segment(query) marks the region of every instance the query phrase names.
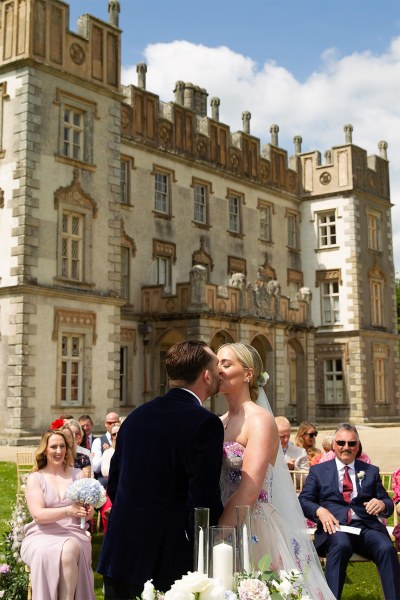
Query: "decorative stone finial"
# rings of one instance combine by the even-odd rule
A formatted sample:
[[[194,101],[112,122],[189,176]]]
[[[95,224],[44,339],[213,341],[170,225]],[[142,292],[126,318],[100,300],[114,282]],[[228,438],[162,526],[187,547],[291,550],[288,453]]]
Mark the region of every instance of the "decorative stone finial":
[[[248,111],[243,111],[242,114],[243,132],[247,134],[250,134],[250,127],[251,113]]]
[[[112,26],[117,27],[119,27],[120,2],[117,0],[109,0],[108,3],[109,22]]]
[[[348,124],[344,126],[345,138],[345,143],[348,144],[352,144],[352,138],[353,126],[350,124]]]

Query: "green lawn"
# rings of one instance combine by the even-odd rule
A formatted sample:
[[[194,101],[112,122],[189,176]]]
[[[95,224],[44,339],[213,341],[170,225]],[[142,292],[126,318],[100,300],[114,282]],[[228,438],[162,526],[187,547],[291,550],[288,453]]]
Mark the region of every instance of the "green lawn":
[[[342,596],[342,600],[383,600],[379,578],[375,566],[371,563],[354,563],[349,565],[347,572],[347,577]],[[0,537],[3,541],[3,534],[7,529],[12,507],[15,499],[16,491],[16,467],[15,463],[0,462]],[[93,543],[93,567],[95,571],[102,541],[102,534],[94,534],[92,539]],[[96,600],[103,600],[102,585],[102,578],[95,572],[95,584]]]

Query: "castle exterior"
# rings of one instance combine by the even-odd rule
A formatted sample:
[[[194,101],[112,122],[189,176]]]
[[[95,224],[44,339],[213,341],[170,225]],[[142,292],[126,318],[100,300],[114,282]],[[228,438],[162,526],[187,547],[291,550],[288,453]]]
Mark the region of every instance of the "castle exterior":
[[[266,390],[275,413],[286,415],[294,424],[306,419],[322,425],[343,421],[377,423],[399,421],[399,366],[387,143],[379,142],[379,155],[371,156],[353,143],[352,125],[345,125],[343,144],[324,152],[302,152],[302,138],[295,136],[293,154],[279,147],[279,127],[272,124],[266,145],[250,133],[251,113],[243,112],[243,131],[234,132],[219,120],[219,100],[195,85],[177,81],[172,102],[165,102],[146,88],[146,64],[138,64],[136,85],[120,85],[120,57],[119,1],[108,1],[109,23],[88,15],[80,17],[76,34],[69,29],[69,6],[58,0],[0,0],[0,424],[3,443],[24,444],[44,430],[61,413],[90,414],[99,428],[110,409],[123,415],[168,388],[163,359],[172,343],[185,338],[203,339],[215,350],[226,341],[250,342],[260,353],[270,377]],[[216,413],[224,412],[224,399],[216,395],[206,403]]]

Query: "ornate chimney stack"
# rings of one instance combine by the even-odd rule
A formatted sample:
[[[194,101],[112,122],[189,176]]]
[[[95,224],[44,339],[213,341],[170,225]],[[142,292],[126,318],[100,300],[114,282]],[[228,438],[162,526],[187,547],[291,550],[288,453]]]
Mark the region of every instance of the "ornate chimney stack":
[[[251,113],[248,111],[243,111],[242,114],[243,132],[247,134],[250,134],[250,127]]]
[[[184,106],[192,110],[195,110],[194,86],[192,83],[191,83],[186,83],[184,89]]]
[[[378,147],[380,151],[380,157],[386,160],[388,160],[387,155],[388,142],[382,140],[378,143]]]
[[[146,91],[146,81],[147,65],[144,63],[138,63],[136,67],[136,70],[138,75],[137,86],[142,89]]]
[[[212,111],[212,119],[216,121],[219,121],[219,113],[220,99],[217,97],[212,97],[210,103]]]
[[[302,149],[301,145],[302,143],[302,137],[300,136],[294,136],[293,141],[294,145],[294,149],[295,155],[297,155],[301,153]]]
[[[176,82],[174,91],[175,97],[175,103],[180,105],[183,106],[184,104],[184,97],[185,83],[180,80]]]
[[[352,138],[353,126],[350,124],[348,124],[344,126],[345,138],[345,143],[348,144],[352,144]]]
[[[109,0],[108,3],[109,23],[113,26],[119,28],[119,20],[120,6],[120,2],[117,0]]]
[[[273,124],[270,128],[271,138],[271,145],[278,147],[279,146],[278,139],[279,127],[277,124]]]

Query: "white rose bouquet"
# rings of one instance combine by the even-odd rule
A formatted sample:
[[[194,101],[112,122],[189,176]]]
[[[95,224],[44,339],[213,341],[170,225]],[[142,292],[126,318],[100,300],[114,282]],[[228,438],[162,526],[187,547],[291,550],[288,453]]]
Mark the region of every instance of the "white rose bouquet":
[[[95,508],[100,508],[106,501],[106,492],[103,486],[94,478],[84,478],[74,481],[67,489],[64,497],[75,503],[80,503],[84,505],[91,505]],[[84,530],[85,524],[85,519],[81,518],[80,528]]]

